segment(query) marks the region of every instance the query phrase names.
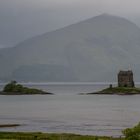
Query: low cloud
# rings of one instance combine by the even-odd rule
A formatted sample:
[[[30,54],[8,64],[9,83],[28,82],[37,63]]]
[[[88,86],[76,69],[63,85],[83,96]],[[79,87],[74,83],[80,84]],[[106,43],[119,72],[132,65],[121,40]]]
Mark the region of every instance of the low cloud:
[[[0,3],[0,17],[1,21],[0,28],[0,43],[5,45],[3,46],[12,46],[23,40],[24,40],[30,37],[63,27],[70,24],[104,13],[107,13],[125,17],[129,19],[131,19],[135,22],[140,23],[139,12],[140,14],[140,7],[139,9],[140,1],[138,0],[129,1],[127,0],[88,0],[84,1],[78,0],[58,0],[60,1],[52,0],[26,0],[22,1],[16,0],[1,0]]]

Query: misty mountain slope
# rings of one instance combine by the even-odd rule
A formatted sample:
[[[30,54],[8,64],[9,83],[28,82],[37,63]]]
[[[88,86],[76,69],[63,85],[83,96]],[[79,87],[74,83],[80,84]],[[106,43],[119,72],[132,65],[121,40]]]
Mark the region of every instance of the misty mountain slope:
[[[133,23],[123,18],[104,14],[69,26],[61,29],[38,36],[25,41],[12,48],[8,49],[4,49],[0,50],[0,64],[2,67],[0,70],[0,77],[3,79],[13,79],[25,81],[47,81],[45,82],[54,81],[115,81],[115,77],[117,72],[121,69],[125,69],[131,66],[137,76],[136,79],[140,81],[140,77],[139,73],[140,69],[140,28]]]

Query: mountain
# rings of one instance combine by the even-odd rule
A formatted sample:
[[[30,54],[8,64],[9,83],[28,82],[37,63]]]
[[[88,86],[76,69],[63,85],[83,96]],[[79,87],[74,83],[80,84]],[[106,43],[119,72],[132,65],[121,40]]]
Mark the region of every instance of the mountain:
[[[135,80],[140,81],[140,28],[129,20],[119,17],[106,14],[103,14],[81,22],[65,27],[61,29],[38,36],[32,38],[24,41],[12,48],[0,49],[0,76],[1,80],[9,80],[14,79],[20,81],[48,82],[57,81],[68,81],[66,82],[75,81],[84,82],[88,81],[99,82],[112,81],[116,81],[116,75],[119,70],[127,69],[130,67],[132,68],[135,74]]]

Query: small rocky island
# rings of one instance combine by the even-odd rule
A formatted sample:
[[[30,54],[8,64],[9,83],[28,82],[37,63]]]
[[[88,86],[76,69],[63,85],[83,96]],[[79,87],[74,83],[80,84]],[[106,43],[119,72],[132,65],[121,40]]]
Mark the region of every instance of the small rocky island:
[[[12,81],[6,85],[5,86],[3,89],[3,91],[0,91],[0,95],[35,95],[39,94],[44,95],[50,95],[53,93],[46,92],[38,89],[25,87],[23,85],[19,84],[15,81]]]
[[[100,91],[93,93],[86,93],[90,95],[91,94],[95,94],[110,95],[132,95],[139,94],[140,96],[140,88],[134,88],[136,87],[131,88],[127,87],[114,87],[110,88],[111,87],[104,89],[101,91]]]
[[[86,93],[90,95],[91,94],[91,95],[94,94],[102,94],[106,95],[104,94],[111,95],[115,95],[113,94],[120,95],[131,95],[140,94],[140,88],[136,88],[135,85],[133,78],[133,72],[129,70],[127,71],[120,71],[118,74],[118,86],[116,87],[112,87],[114,86],[110,85],[109,88],[104,89],[100,91],[94,93]]]

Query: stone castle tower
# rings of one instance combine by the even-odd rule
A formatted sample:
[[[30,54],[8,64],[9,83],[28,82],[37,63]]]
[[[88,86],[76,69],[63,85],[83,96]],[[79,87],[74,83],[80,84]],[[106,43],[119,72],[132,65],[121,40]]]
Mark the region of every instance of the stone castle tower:
[[[130,70],[126,71],[120,71],[118,74],[118,87],[135,87],[134,81],[133,78],[133,72]]]

